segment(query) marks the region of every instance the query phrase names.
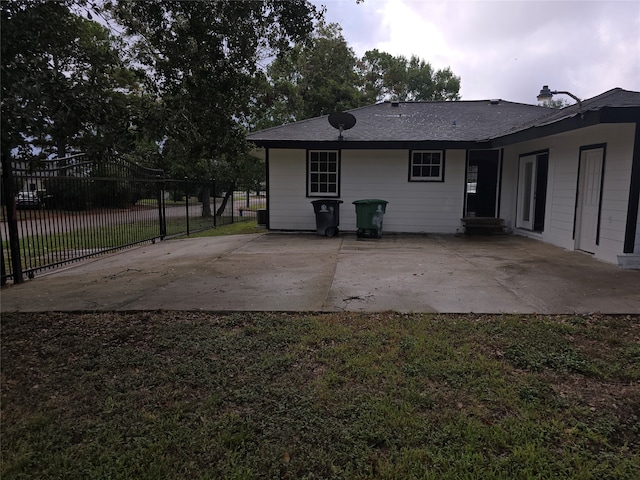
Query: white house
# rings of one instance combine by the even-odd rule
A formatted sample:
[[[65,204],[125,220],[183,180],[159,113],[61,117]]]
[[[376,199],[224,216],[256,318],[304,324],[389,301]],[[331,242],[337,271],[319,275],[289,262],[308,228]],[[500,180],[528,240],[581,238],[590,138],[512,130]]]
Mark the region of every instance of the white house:
[[[509,230],[566,248],[589,252],[597,259],[627,267],[640,267],[640,93],[615,89],[560,110],[499,100],[447,102],[388,102],[351,110],[357,122],[353,128],[340,132],[329,124],[326,117],[319,117],[249,134],[247,139],[257,146],[254,154],[264,157],[267,167],[267,225],[270,230],[315,231],[315,217],[310,202],[318,198],[336,198],[344,202],[340,210],[340,228],[344,231],[356,230],[356,217],[352,202],[359,199],[378,198],[388,201],[384,222],[384,232],[455,233],[463,230],[463,217],[491,217],[502,219]]]

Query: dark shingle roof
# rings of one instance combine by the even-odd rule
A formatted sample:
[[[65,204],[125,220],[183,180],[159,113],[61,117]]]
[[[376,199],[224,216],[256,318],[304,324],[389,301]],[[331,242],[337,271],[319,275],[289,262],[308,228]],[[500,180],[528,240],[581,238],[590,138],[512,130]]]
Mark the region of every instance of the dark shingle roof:
[[[615,108],[640,107],[640,92],[629,91],[619,88],[615,88],[599,95],[582,101],[582,107],[577,103],[564,108],[551,111],[547,110],[548,114],[538,119],[522,124],[515,124],[506,130],[496,132],[492,138],[496,138],[533,127],[539,127],[558,122],[565,119],[578,116],[591,111],[598,111],[604,108]]]
[[[475,141],[488,138],[497,131],[506,129],[515,123],[521,124],[548,115],[548,108],[509,102],[488,101],[426,102],[403,102],[391,103],[387,102],[348,111],[356,118],[357,124],[351,129],[343,132],[344,141]],[[256,142],[262,141],[336,141],[340,133],[329,124],[327,116],[322,116],[253,133],[248,136],[248,140]]]
[[[344,142],[410,142],[433,141],[458,142],[480,142],[528,128],[555,122],[579,114],[578,104],[558,110],[538,106],[498,100],[482,100],[478,101],[408,102],[387,102],[355,109],[348,111],[356,117],[357,124],[351,129],[343,132]],[[332,142],[338,140],[339,132],[328,124],[328,116],[322,116],[248,134],[247,139],[259,145],[274,145],[280,142]],[[606,107],[640,106],[640,93],[615,89],[582,102],[584,110],[597,110]]]

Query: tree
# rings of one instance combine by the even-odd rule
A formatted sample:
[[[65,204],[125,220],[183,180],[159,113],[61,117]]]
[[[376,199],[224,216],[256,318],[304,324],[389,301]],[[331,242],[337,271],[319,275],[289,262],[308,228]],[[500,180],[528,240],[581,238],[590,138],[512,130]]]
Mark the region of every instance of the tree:
[[[22,272],[19,254],[19,243],[15,205],[15,184],[12,177],[12,159],[15,153],[26,158],[33,157],[31,143],[44,129],[52,125],[53,121],[45,105],[48,100],[55,98],[53,84],[54,73],[51,53],[64,48],[71,39],[68,35],[71,18],[66,3],[62,2],[46,4],[36,0],[16,0],[11,2],[3,1],[0,6],[0,42],[1,76],[0,85],[2,185],[3,199],[6,207],[10,246],[12,253],[13,273],[18,282],[22,282]]]
[[[10,157],[13,151],[17,150],[24,154],[31,152],[30,143],[33,137],[40,137],[45,125],[46,113],[45,102],[55,97],[54,68],[52,50],[58,50],[65,47],[71,40],[66,34],[71,19],[67,5],[63,3],[46,3],[30,0],[18,0],[14,2],[1,2],[1,51],[2,71],[1,88],[2,110],[2,143],[3,155]]]
[[[359,60],[343,37],[341,27],[336,24],[326,24],[320,20],[310,41],[302,44],[295,45],[293,49],[277,57],[267,69],[266,75],[259,79],[263,93],[257,98],[255,120],[250,124],[253,129],[260,129],[379,102],[385,100],[420,101],[459,100],[460,78],[454,75],[450,68],[434,71],[430,64],[414,55],[408,59],[375,50],[369,51]]]
[[[460,78],[454,75],[449,67],[434,71],[430,64],[413,55],[408,59],[403,56],[393,56],[375,49],[366,52],[357,65],[362,78],[364,94],[369,104],[386,100],[421,101],[459,100]]]
[[[163,0],[151,2],[121,1],[113,4],[111,10],[116,19],[125,27],[138,61],[145,67],[149,88],[155,93],[161,105],[164,128],[162,134],[164,149],[171,160],[171,171],[200,177],[217,176],[220,162],[242,159],[247,149],[244,135],[258,92],[259,64],[307,38],[311,31],[316,10],[307,0],[292,0],[285,2],[275,0],[247,1],[222,0],[178,1]],[[230,178],[225,189],[229,195],[236,186],[237,178]],[[208,202],[204,202],[203,215],[209,215]]]
[[[570,101],[566,99],[551,99],[541,102],[539,102],[538,105],[554,109],[561,109],[566,107],[572,105]]]
[[[276,58],[267,70],[270,87],[269,92],[263,99],[267,109],[263,116],[263,127],[313,117],[357,107],[363,105],[364,98],[359,86],[360,81],[356,71],[357,58],[343,37],[341,27],[336,24],[325,24],[322,20],[318,24],[310,42],[297,44],[292,50]]]
[[[3,145],[9,152],[17,150],[24,159],[55,154],[60,158],[79,150],[89,151],[94,159],[123,150],[128,124],[126,113],[131,111],[127,93],[136,83],[135,75],[123,65],[115,40],[104,27],[75,13],[72,9],[82,2],[70,1],[17,0],[10,2],[2,2],[2,101]]]

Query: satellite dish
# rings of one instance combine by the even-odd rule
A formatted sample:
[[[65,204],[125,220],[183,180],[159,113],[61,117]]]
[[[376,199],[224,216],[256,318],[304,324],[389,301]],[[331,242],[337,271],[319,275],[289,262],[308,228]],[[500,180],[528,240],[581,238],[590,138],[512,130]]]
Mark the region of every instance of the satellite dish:
[[[335,112],[328,115],[328,120],[332,127],[338,129],[340,133],[339,138],[341,141],[343,138],[341,133],[345,130],[351,129],[356,123],[356,118],[352,114],[345,112]]]

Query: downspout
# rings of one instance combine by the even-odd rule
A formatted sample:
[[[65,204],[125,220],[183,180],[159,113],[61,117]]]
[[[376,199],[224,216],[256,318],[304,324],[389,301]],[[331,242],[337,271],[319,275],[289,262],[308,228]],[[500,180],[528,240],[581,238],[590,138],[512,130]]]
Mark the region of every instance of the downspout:
[[[632,161],[631,177],[625,235],[623,251],[624,254],[635,253],[640,253],[640,252],[634,252],[636,233],[637,233],[638,215],[640,199],[640,123],[636,123],[635,128],[634,147]]]

